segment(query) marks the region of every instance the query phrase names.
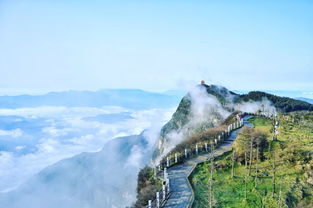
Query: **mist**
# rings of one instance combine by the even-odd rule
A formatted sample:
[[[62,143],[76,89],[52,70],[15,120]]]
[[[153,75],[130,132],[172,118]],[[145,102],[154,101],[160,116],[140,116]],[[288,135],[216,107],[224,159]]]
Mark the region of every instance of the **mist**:
[[[225,99],[227,104],[223,106],[216,96],[207,93],[206,88],[200,85],[196,86],[188,86],[188,91],[187,98],[191,101],[190,112],[188,115],[188,122],[184,125],[180,125],[180,128],[171,131],[164,136],[164,138],[160,138],[158,142],[159,155],[157,157],[154,162],[157,163],[178,144],[187,138],[197,133],[205,131],[206,129],[214,127],[220,124],[224,120],[232,113],[235,111],[238,111],[250,113],[260,113],[264,115],[269,116],[276,115],[277,113],[276,109],[270,101],[266,98],[264,98],[260,101],[254,101],[250,100],[246,102],[236,102],[238,95],[230,93],[227,89],[220,86],[214,86],[218,92],[224,94],[223,98]]]
[[[0,186],[0,207],[9,207],[20,208],[25,206],[34,208],[38,207],[96,207],[124,207],[131,204],[136,198],[137,174],[140,168],[150,162],[152,152],[161,127],[170,117],[175,108],[134,110],[118,107],[104,107],[100,108],[88,107],[47,107],[8,109],[0,109],[0,142],[2,148],[0,152],[0,175],[1,179]]]
[[[185,139],[190,136],[206,129],[211,128],[217,125],[221,122],[231,114],[231,112],[227,110],[222,106],[220,101],[214,96],[210,94],[208,94],[205,88],[201,86],[189,86],[187,96],[191,103],[190,110],[188,117],[188,122],[177,130],[173,130],[168,133],[164,138],[160,138],[159,141],[158,148],[161,150],[159,156],[155,159],[155,163],[161,160],[168,152]]]
[[[235,110],[236,110],[249,113],[257,113],[259,112],[266,116],[273,116],[277,115],[277,111],[275,107],[273,105],[267,98],[263,98],[262,100],[258,102],[256,101],[252,101],[244,102],[237,104],[234,105]]]

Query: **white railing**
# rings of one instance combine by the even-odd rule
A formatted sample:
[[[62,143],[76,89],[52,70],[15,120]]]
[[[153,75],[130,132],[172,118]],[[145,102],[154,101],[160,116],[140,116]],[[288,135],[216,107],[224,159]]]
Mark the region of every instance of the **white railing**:
[[[161,208],[165,203],[171,192],[170,185],[170,181],[167,174],[167,168],[183,162],[187,160],[192,157],[196,156],[202,153],[206,153],[210,152],[216,147],[228,138],[233,130],[236,130],[244,125],[243,119],[241,119],[227,126],[227,130],[221,132],[215,137],[202,142],[196,144],[194,148],[186,149],[182,152],[175,153],[173,157],[166,156],[163,160],[161,160],[160,164],[155,167],[155,175],[163,175],[163,182],[162,189],[155,193],[155,198],[148,201],[146,208]],[[209,148],[209,144],[212,148]]]

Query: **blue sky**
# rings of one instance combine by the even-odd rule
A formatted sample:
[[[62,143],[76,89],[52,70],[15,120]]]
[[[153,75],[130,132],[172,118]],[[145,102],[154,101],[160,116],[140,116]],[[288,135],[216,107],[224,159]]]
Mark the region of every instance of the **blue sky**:
[[[170,1],[124,1],[58,0],[0,0],[0,94],[6,93],[58,91],[71,89],[84,90],[94,90],[106,88],[139,88],[152,91],[161,91],[169,89],[180,89],[185,83],[196,82],[202,79],[234,89],[246,90],[255,89],[280,90],[313,90],[313,1]]]

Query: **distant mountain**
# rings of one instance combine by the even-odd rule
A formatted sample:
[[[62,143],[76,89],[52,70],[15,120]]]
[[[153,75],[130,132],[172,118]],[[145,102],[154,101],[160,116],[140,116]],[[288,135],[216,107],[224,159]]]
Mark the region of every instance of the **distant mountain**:
[[[313,99],[301,97],[299,97],[295,98],[295,99],[307,102],[313,104]]]
[[[183,97],[186,93],[186,91],[180,90],[169,90],[162,93],[163,94],[172,96]]]
[[[0,194],[0,207],[20,208],[24,207],[39,208],[67,208],[71,207],[82,208],[125,207],[135,200],[136,194],[137,174],[140,168],[147,164],[151,157],[151,150],[147,147],[148,144],[144,134],[118,138],[107,143],[100,152],[92,153],[83,153],[68,159],[62,160],[51,166],[44,169],[25,184],[13,191],[5,194]]]
[[[56,92],[52,92],[42,95],[30,95],[8,96],[0,96],[0,108],[20,108],[27,107],[50,106],[82,107],[91,107],[114,106],[119,106],[127,108],[138,109],[159,108],[176,106],[181,98],[177,95],[172,95],[148,92],[140,90],[134,89],[105,89],[107,90],[91,91],[76,91]]]
[[[268,93],[274,95],[283,97],[287,97],[297,99],[299,97],[303,97],[312,96],[312,90],[278,90],[252,90],[254,91],[260,91]],[[248,94],[251,90],[235,90],[233,91],[239,94]]]

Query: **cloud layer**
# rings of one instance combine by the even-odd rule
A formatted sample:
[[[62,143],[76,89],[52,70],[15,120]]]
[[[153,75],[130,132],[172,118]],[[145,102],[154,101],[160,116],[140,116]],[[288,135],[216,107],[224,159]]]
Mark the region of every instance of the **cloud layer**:
[[[0,109],[0,176],[1,180],[0,185],[0,192],[7,192],[13,190],[44,168],[62,159],[71,157],[82,152],[95,152],[100,150],[108,141],[120,136],[132,135],[141,133],[145,129],[154,126],[161,126],[171,115],[174,109],[131,110],[119,107],[107,107],[99,108],[81,107],[77,108],[61,107],[47,107],[11,109]],[[136,157],[139,157],[140,151],[134,147],[132,157],[128,159],[136,164]]]

